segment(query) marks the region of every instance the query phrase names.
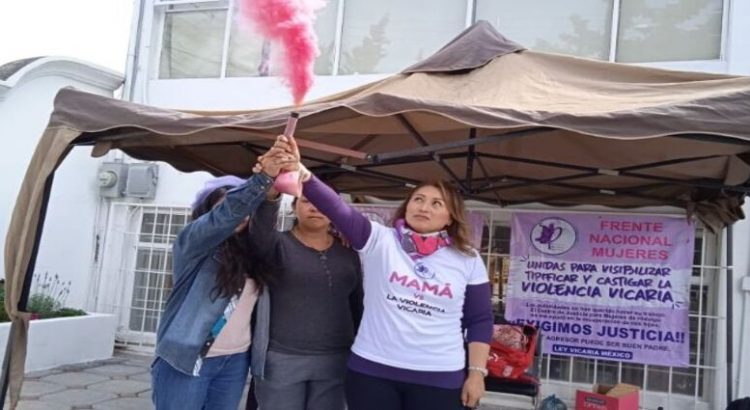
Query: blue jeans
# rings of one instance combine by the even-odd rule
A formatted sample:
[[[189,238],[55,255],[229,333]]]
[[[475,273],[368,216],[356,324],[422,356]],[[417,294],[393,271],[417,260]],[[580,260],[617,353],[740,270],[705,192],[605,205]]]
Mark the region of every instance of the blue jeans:
[[[204,358],[199,377],[187,375],[175,369],[166,361],[157,357],[152,367],[152,399],[157,410],[236,410],[239,405],[247,379],[250,361],[249,352],[230,355]]]

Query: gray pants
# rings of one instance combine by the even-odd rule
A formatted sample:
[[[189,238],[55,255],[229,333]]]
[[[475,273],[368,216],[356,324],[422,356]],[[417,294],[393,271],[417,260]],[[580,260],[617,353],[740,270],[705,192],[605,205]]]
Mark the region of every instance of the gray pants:
[[[349,352],[331,355],[295,355],[268,351],[265,372],[265,379],[255,379],[255,392],[260,410],[345,410],[344,379],[346,372],[346,363],[349,356]]]

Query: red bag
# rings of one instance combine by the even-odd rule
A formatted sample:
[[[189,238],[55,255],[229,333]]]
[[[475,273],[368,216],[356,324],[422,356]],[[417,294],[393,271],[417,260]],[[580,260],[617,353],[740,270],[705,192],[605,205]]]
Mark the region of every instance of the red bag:
[[[515,379],[522,375],[533,362],[536,346],[537,332],[534,327],[526,325],[500,324],[495,324],[493,331],[493,338],[490,345],[490,354],[488,360],[487,367],[489,375],[494,377]]]

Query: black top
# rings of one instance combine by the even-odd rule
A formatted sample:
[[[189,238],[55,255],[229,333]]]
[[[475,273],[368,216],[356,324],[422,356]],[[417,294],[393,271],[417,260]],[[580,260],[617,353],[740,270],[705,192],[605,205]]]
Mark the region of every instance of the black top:
[[[303,244],[289,231],[281,233],[275,229],[275,225],[279,202],[266,201],[259,207],[251,224],[250,239],[258,255],[268,264],[275,267],[274,277],[269,285],[271,304],[269,350],[292,354],[328,354],[348,351],[353,341],[362,313],[362,271],[358,255],[354,250],[344,246],[336,239],[326,251],[318,251]]]

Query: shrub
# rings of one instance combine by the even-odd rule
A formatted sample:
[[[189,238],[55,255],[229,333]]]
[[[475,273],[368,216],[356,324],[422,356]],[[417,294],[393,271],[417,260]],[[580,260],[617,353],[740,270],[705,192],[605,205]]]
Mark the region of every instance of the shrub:
[[[4,305],[5,295],[4,288],[5,284],[5,280],[4,279],[0,279],[0,322],[6,322],[10,321],[10,320],[5,309],[5,303]]]
[[[42,319],[60,317],[80,316],[87,314],[83,310],[64,307],[64,305],[70,292],[71,281],[65,282],[60,280],[58,274],[52,275],[46,272],[42,275],[34,277],[34,284],[27,305],[27,311],[32,313],[31,319]],[[5,296],[4,289],[5,281],[0,279],[0,322],[8,322],[9,318],[5,310],[4,303]]]

